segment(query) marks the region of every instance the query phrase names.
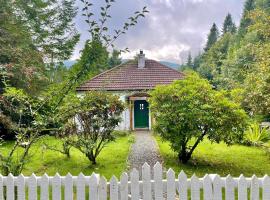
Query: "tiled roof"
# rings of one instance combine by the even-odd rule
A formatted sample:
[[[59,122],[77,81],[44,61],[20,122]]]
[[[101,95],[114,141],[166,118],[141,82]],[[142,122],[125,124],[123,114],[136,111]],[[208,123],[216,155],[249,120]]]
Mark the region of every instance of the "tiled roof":
[[[184,74],[168,67],[156,61],[152,60],[146,60],[145,68],[138,68],[136,62],[132,61],[127,62],[102,73],[94,77],[76,89],[78,91],[101,90],[113,91],[134,90],[148,90],[153,88],[158,85],[164,85],[172,83],[175,80],[182,79],[184,78]]]

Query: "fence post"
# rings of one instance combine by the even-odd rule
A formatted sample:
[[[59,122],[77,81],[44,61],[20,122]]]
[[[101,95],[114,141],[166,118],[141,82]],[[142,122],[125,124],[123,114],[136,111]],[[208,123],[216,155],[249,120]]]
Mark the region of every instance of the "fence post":
[[[80,173],[78,177],[77,178],[77,200],[85,200],[85,177],[83,173]]]
[[[251,181],[251,190],[250,188],[251,194],[251,200],[259,200],[259,182],[258,178],[254,175],[253,174]]]
[[[175,186],[175,172],[170,168],[167,172],[167,200],[175,200],[175,195],[176,191]]]
[[[6,185],[6,194],[7,200],[13,200],[15,199],[14,192],[15,192],[14,189],[14,178],[12,174],[9,174],[7,178]]]
[[[187,189],[188,191],[187,182],[187,177],[185,173],[183,172],[185,171],[181,171],[179,175],[178,174],[178,179],[179,185],[178,183],[179,187],[178,189],[179,193],[179,196],[181,200],[187,200]]]
[[[242,175],[240,175],[238,183],[238,199],[245,200],[247,200],[248,199],[247,194],[247,182],[246,178]]]
[[[29,191],[28,190],[29,194],[29,200],[37,200],[37,179],[35,175],[36,174],[32,174],[29,179],[28,183],[28,187]]]
[[[131,173],[130,175],[131,185],[131,200],[139,200],[140,198],[139,183],[139,174],[138,170],[137,170],[134,168]]]
[[[0,200],[4,200],[4,196],[3,185],[3,177],[0,173]]]
[[[65,200],[73,200],[73,179],[71,174],[69,173],[65,176],[64,183],[64,196]]]
[[[113,200],[118,200],[118,181],[116,177],[114,176],[113,176],[110,181],[110,199]]]
[[[22,174],[18,176],[17,183],[17,192],[18,200],[25,200],[25,178]]]
[[[191,199],[194,200],[200,200],[200,182],[196,175],[194,174],[191,178]]]
[[[216,200],[222,200],[222,181],[219,175],[216,175],[213,180],[213,199]]]
[[[49,198],[49,178],[47,174],[44,174],[41,179],[41,186],[40,184],[41,191],[40,196],[41,198],[39,199],[44,200],[48,200]]]
[[[263,200],[269,200],[270,198],[270,180],[269,176],[265,175],[263,178],[263,182],[262,180],[263,186]]]
[[[142,167],[142,173],[143,189],[143,199],[146,200],[151,200],[152,198],[151,181],[151,171],[150,167],[146,162]]]
[[[233,178],[229,175],[226,177],[225,184],[225,196],[226,200],[234,200],[235,198],[234,186],[234,182]]]
[[[99,200],[107,200],[107,180],[103,177],[101,177],[99,182],[98,191]]]
[[[98,181],[97,177],[95,173],[92,173],[92,174],[89,181],[89,200],[97,200],[98,198]]]
[[[160,163],[158,161],[154,166],[154,184],[155,188],[154,192],[155,196],[155,200],[162,200],[163,198],[163,191],[162,174],[162,167]]]
[[[203,181],[203,195],[204,200],[212,200],[213,198],[213,194],[212,181],[208,174],[204,176]]]
[[[56,174],[52,179],[52,199],[55,200],[61,200],[61,178],[59,174],[57,172]]]

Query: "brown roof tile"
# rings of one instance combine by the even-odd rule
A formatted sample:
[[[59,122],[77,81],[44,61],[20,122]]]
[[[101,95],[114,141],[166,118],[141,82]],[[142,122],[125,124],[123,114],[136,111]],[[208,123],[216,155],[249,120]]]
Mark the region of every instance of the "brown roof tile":
[[[132,90],[146,90],[153,89],[155,86],[160,85],[170,84],[175,80],[182,79],[184,78],[184,74],[168,67],[156,61],[152,60],[146,60],[145,68],[139,69],[134,61],[130,61],[126,63],[120,65],[102,73],[94,77],[76,89],[78,91],[101,90],[113,91]]]

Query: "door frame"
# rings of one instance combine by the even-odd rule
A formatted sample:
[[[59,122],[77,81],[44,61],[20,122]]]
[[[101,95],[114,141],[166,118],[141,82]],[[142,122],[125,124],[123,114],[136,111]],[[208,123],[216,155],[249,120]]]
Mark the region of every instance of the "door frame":
[[[133,99],[132,105],[133,103],[132,110],[132,130],[140,129],[151,130],[151,112],[150,107],[149,107],[148,108],[148,127],[146,128],[135,128],[135,107],[134,105],[135,101],[142,100],[143,100],[147,101],[148,105],[149,106],[149,103],[147,100],[147,97],[140,97],[134,98],[133,96],[133,98],[132,101]]]

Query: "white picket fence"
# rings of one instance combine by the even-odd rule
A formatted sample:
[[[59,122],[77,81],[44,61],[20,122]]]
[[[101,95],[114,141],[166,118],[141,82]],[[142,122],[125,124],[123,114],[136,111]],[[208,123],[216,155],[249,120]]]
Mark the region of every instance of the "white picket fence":
[[[157,163],[154,167],[152,173],[149,165],[145,163],[142,167],[142,177],[140,181],[139,177],[139,173],[135,168],[128,177],[128,173],[123,173],[120,178],[119,182],[114,175],[108,183],[105,178],[93,173],[91,176],[85,176],[81,173],[79,176],[73,176],[69,174],[65,176],[61,176],[57,173],[53,178],[46,175],[39,177],[33,175],[29,177],[25,177],[22,175],[15,177],[10,174],[8,177],[0,176],[0,200],[4,199],[11,200],[17,199],[22,200],[26,199],[33,200],[41,199],[42,200],[49,200],[47,199],[60,200],[62,199],[69,200],[75,199],[80,200],[90,199],[88,200],[105,200],[109,199],[114,200],[137,200],[141,199],[148,200],[152,199],[159,200],[163,199],[172,200],[176,199],[185,200],[189,199],[196,200],[204,199],[205,200],[221,200],[225,198],[227,200],[245,200],[249,199],[254,200],[270,200],[270,179],[267,175],[262,178],[257,178],[255,175],[250,178],[246,178],[242,175],[238,178],[234,178],[229,175],[224,178],[217,175],[205,175],[202,179],[194,175],[189,179],[183,171],[175,178],[175,172],[170,168],[166,173],[166,179],[163,179],[163,173],[161,164]],[[153,174],[153,179],[150,178]]]

